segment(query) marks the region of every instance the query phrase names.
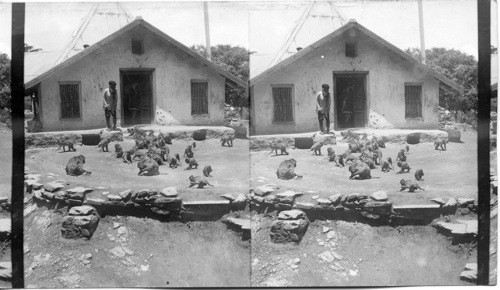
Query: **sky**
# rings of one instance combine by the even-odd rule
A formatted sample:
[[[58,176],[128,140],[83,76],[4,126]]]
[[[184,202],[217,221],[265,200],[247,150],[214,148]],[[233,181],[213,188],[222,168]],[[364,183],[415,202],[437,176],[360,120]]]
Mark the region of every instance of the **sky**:
[[[61,50],[70,40],[72,35],[79,26],[82,20],[89,12],[93,4],[89,3],[26,3],[25,43],[47,51]],[[129,11],[133,18],[139,16],[175,39],[188,46],[195,44],[205,44],[205,33],[202,2],[152,2],[146,3],[122,2],[122,6]],[[248,13],[247,4],[243,2],[209,2],[208,7],[209,13],[211,45],[224,44],[238,45],[248,48]],[[0,3],[0,52],[6,52],[10,55],[11,3]]]
[[[209,8],[211,44],[227,44],[243,46],[254,52],[250,63],[251,77],[267,68],[271,60],[275,57],[310,1],[234,2],[221,2],[209,1]],[[331,2],[344,20],[353,18],[367,28],[402,49],[419,46],[418,11],[417,0],[392,1],[341,0]],[[473,55],[477,58],[477,21],[476,0],[423,0],[425,37],[426,47],[443,47],[457,49]],[[26,27],[25,42],[46,51],[60,50],[68,44],[73,34],[89,11],[93,3],[47,3],[26,3]],[[121,5],[127,9],[133,17],[140,16],[158,28],[187,46],[205,43],[203,20],[203,10],[201,2],[188,2],[122,2]],[[11,4],[0,1],[0,51],[10,55],[11,27]],[[493,35],[498,35],[495,12],[492,18]],[[492,1],[492,11],[496,12],[498,8],[496,2]]]
[[[346,22],[350,19],[354,19],[373,32],[403,50],[410,47],[420,47],[420,40],[418,10],[418,1],[333,1],[333,6]],[[477,57],[478,53],[477,48],[477,0],[423,0],[424,30],[426,48],[441,47],[457,49]],[[275,2],[273,3],[261,3],[253,8],[250,14],[250,50],[254,52],[250,59],[251,67],[250,71],[252,78],[269,67],[292,30],[296,26],[301,15],[310,3],[306,2]],[[306,22],[301,28],[304,34],[310,38],[308,45],[321,38],[316,34],[315,25],[308,27]],[[328,15],[335,15],[328,6],[324,5],[321,14]],[[335,24],[330,19],[331,31],[324,32],[322,36],[326,36],[340,26]],[[492,26],[496,28],[496,12],[492,18]],[[492,2],[492,10],[497,9],[496,3]],[[494,29],[493,34],[498,35],[498,30]]]

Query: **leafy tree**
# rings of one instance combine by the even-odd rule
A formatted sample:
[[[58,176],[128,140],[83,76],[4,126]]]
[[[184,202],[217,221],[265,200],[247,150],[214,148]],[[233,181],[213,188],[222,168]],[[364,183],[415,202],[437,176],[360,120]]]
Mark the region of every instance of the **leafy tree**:
[[[43,50],[40,48],[34,48],[34,46],[29,45],[25,43],[24,46],[24,52],[37,52]]]
[[[6,53],[0,53],[0,110],[5,108],[10,109],[11,105],[11,92],[10,88],[11,82],[11,62]]]
[[[211,46],[212,62],[227,70],[238,77],[245,82],[247,82],[249,78],[249,51],[241,46],[222,45],[220,44],[216,46]],[[229,86],[226,86],[225,102],[233,106],[240,107],[249,107],[249,100],[246,88],[233,88]],[[206,57],[205,45],[194,45],[190,48],[202,56]]]
[[[426,65],[450,79],[463,86],[464,90],[464,94],[440,90],[439,101],[440,105],[450,110],[457,111],[461,111],[465,113],[471,110],[477,111],[478,101],[477,87],[478,81],[478,63],[474,56],[468,54],[454,49],[436,48],[426,49]],[[420,49],[416,48],[409,48],[405,51],[415,58],[420,60]]]

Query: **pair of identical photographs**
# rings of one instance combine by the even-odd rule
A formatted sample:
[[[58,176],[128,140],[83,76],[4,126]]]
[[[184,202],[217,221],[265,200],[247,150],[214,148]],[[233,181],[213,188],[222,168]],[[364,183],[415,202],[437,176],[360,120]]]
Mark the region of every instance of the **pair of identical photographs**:
[[[261,287],[475,285],[478,281],[478,28],[477,1],[433,1],[209,2],[25,3],[24,87],[25,103],[24,286],[28,288],[169,287]],[[496,143],[491,143],[491,203],[490,284],[496,284]],[[497,37],[491,37],[491,83],[496,93]],[[7,125],[1,132],[6,163],[10,159],[12,133]],[[7,29],[0,42],[3,59],[9,61],[10,35]],[[8,29],[13,4],[0,4],[1,20]],[[2,260],[8,273],[10,242],[4,237]],[[492,2],[491,33],[496,36],[496,2]],[[3,187],[10,190],[10,173],[2,174]],[[1,214],[9,224],[8,199]],[[492,103],[492,122],[496,122],[496,103]]]

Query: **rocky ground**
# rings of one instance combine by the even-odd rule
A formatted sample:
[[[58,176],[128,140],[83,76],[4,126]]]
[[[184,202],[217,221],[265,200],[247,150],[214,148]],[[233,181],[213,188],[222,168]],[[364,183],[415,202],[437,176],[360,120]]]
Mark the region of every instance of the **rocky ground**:
[[[239,232],[229,228],[221,221],[183,223],[178,221],[163,222],[149,218],[114,216],[102,217],[91,239],[68,240],[62,237],[61,232],[65,208],[56,210],[53,203],[38,207],[30,202],[29,211],[25,211],[25,283],[27,287],[41,288],[82,287],[212,287],[220,286],[233,287],[248,287],[250,282],[250,241]],[[93,197],[100,195],[110,196],[126,189],[138,190],[146,188],[157,190],[167,187],[175,187],[182,201],[223,200],[219,195],[244,193],[248,191],[249,162],[248,141],[240,139],[234,140],[234,147],[222,147],[218,138],[198,142],[193,154],[199,165],[198,169],[186,170],[186,163],[173,170],[166,165],[160,166],[160,176],[137,176],[137,161],[129,165],[114,156],[114,141],[109,146],[109,152],[103,152],[94,146],[76,146],[76,152],[56,151],[56,147],[26,149],[26,169],[32,174],[41,174],[39,182],[43,184],[51,181],[62,180],[71,187],[80,186],[94,189],[89,195]],[[86,158],[85,168],[93,174],[76,177],[67,176],[64,169],[68,159],[82,153]],[[211,165],[213,172],[209,182],[215,186],[202,189],[188,188],[190,175],[202,175],[204,165]],[[170,149],[170,155],[177,153],[182,156],[187,145],[194,141],[174,139]],[[132,148],[135,142],[126,136],[121,144],[124,150]],[[26,201],[32,199],[28,193]]]
[[[7,197],[10,201],[11,189],[11,179],[12,157],[12,131],[3,124],[0,124],[0,161],[4,170],[0,170],[0,197]],[[0,242],[0,264],[3,262],[11,263],[11,244],[9,240]],[[4,276],[4,271],[0,265],[0,288],[6,288],[11,287],[11,282],[9,281],[2,280]],[[10,212],[0,209],[0,219],[7,221],[10,217]],[[9,230],[10,226],[8,226]]]
[[[396,205],[401,204],[430,204],[429,199],[441,197],[446,200],[450,197],[458,197],[477,198],[477,133],[462,132],[462,143],[448,143],[446,151],[434,150],[433,144],[429,142],[411,145],[407,161],[412,169],[410,173],[398,174],[393,171],[387,173],[381,172],[380,166],[372,171],[372,179],[366,180],[349,180],[350,173],[347,168],[336,167],[333,162],[328,162],[326,148],[331,146],[337,154],[344,153],[349,146],[338,137],[337,145],[331,145],[323,146],[321,156],[315,156],[309,149],[289,149],[289,155],[282,155],[268,154],[269,150],[251,151],[251,187],[270,183],[278,185],[281,191],[292,190],[304,192],[304,196],[298,197],[298,201],[310,202],[312,196],[328,197],[338,193],[348,194],[352,193],[369,194],[375,191],[387,191],[390,200]],[[292,158],[297,160],[296,174],[302,174],[304,178],[286,181],[277,179],[276,170],[281,161]],[[425,190],[412,193],[399,191],[401,187],[399,183],[401,179],[414,179],[414,173],[416,169],[423,169],[425,174],[424,179],[420,184]],[[381,148],[384,158],[390,156],[395,162],[397,153],[406,144],[386,143],[387,148]],[[395,163],[394,163],[395,169],[399,169]]]
[[[252,285],[263,287],[348,286],[468,285],[474,285],[460,280],[460,275],[466,263],[476,261],[477,254],[474,245],[468,244],[452,245],[449,239],[441,235],[432,226],[404,226],[396,228],[384,226],[372,227],[365,224],[326,220],[311,222],[305,235],[299,244],[274,244],[269,238],[271,218],[255,214],[252,224]]]
[[[175,222],[163,223],[153,219],[117,216],[107,216],[101,219],[92,239],[67,240],[61,237],[61,223],[64,211],[55,211],[42,207],[35,210],[25,218],[25,261],[25,284],[27,288],[134,287],[213,287],[222,285],[228,287],[248,287],[250,282],[250,241],[242,239],[241,235],[228,229],[222,222],[191,222],[187,223]]]
[[[248,140],[238,139],[234,140],[234,147],[222,147],[219,140],[213,139],[208,139],[204,141],[198,141],[194,153],[194,157],[199,163],[198,169],[184,170],[187,166],[184,161],[181,166],[175,169],[171,169],[166,165],[160,166],[160,175],[154,176],[138,176],[137,160],[132,164],[125,163],[114,156],[114,142],[110,143],[108,152],[101,152],[96,146],[76,146],[76,152],[69,152],[55,151],[57,147],[37,148],[30,148],[26,150],[26,165],[31,173],[41,174],[40,182],[44,183],[59,179],[63,179],[75,186],[94,187],[94,195],[104,192],[115,193],[128,189],[140,189],[146,187],[153,187],[158,190],[167,187],[177,187],[180,196],[184,201],[197,200],[210,200],[219,199],[219,195],[229,193],[248,192],[248,185],[249,167]],[[73,177],[66,175],[65,166],[70,158],[82,154],[86,157],[85,169],[92,171],[91,175]],[[188,176],[193,175],[203,176],[202,169],[207,165],[211,165],[213,177],[207,179],[215,186],[202,189],[194,188],[188,189],[189,183]],[[173,144],[168,146],[172,155],[177,153],[182,157],[185,148],[189,144],[188,140],[180,140],[174,139]],[[133,140],[125,137],[125,141],[120,142],[124,150],[128,150],[134,146]]]

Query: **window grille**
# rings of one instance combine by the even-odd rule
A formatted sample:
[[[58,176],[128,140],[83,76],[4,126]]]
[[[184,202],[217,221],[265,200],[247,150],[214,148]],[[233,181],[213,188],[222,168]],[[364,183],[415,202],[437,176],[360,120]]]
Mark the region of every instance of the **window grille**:
[[[79,88],[79,84],[60,84],[60,93],[61,103],[60,101],[61,107],[61,118],[66,119],[76,118],[80,118],[80,103]]]
[[[274,115],[273,122],[293,122],[293,110],[292,89],[291,85],[286,87],[273,87],[272,90],[274,111]]]
[[[204,114],[208,114],[208,82],[204,81],[191,81],[191,114],[194,115]]]
[[[422,85],[405,85],[405,118],[418,118],[422,117]]]

